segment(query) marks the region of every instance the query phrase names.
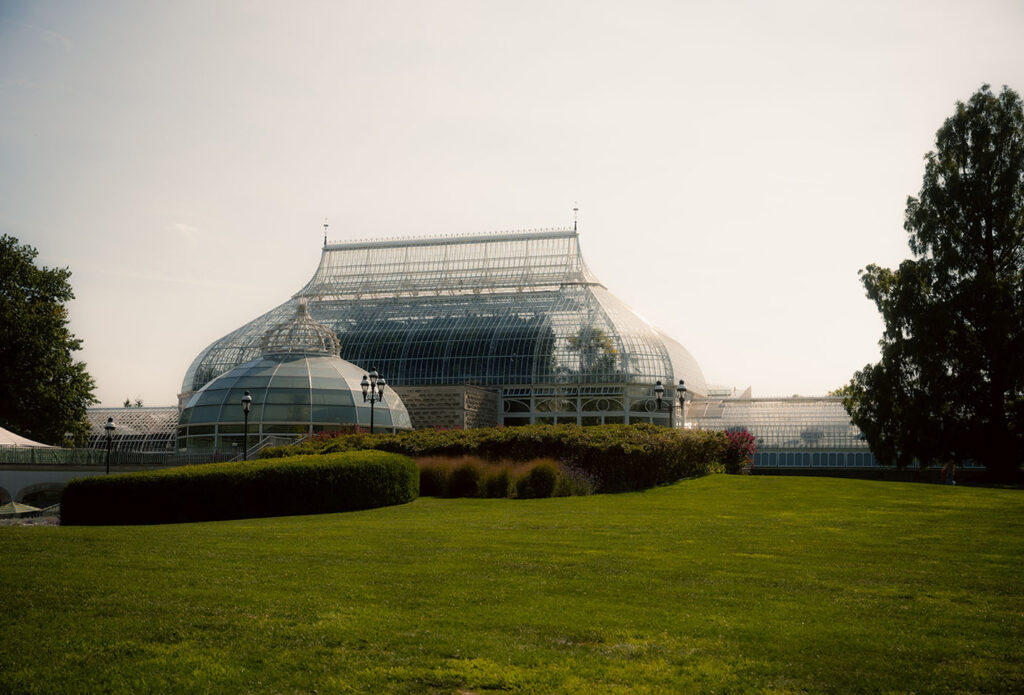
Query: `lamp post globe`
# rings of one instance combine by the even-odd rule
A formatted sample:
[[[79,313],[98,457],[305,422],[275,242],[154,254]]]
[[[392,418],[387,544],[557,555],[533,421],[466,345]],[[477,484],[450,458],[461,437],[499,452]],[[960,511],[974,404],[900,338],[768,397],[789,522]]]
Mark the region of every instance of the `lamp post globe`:
[[[241,400],[241,404],[243,409],[244,419],[243,457],[243,461],[247,461],[248,445],[248,418],[252,402],[252,398],[250,392],[246,390]]]
[[[110,456],[113,434],[116,428],[116,424],[114,422],[113,417],[108,417],[108,419],[104,426],[107,447],[106,464],[106,474],[109,475],[110,469]]]
[[[660,412],[662,408],[664,393],[665,389],[661,381],[658,380],[654,389],[657,405],[657,411]],[[669,425],[670,429],[674,429],[674,404],[670,398],[668,402],[669,416]]]
[[[364,375],[360,384],[363,395],[363,402],[370,402],[370,434],[374,434],[374,408],[376,403],[383,400],[383,395],[386,385],[385,379],[373,368],[368,375]]]

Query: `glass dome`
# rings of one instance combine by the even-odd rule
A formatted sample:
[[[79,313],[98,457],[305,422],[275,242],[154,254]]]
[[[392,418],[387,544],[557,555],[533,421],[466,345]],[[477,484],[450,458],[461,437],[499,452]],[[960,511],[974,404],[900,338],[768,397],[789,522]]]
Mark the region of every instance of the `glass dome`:
[[[225,454],[240,454],[243,446],[243,412],[241,400],[247,390],[253,399],[249,416],[249,447],[266,437],[298,438],[321,431],[332,431],[351,426],[370,427],[370,404],[363,401],[360,383],[365,373],[362,369],[335,356],[279,353],[267,355],[240,365],[212,381],[191,396],[180,415],[177,434],[177,451],[214,451]],[[412,429],[408,412],[398,395],[389,388],[374,409],[374,432],[387,432]]]

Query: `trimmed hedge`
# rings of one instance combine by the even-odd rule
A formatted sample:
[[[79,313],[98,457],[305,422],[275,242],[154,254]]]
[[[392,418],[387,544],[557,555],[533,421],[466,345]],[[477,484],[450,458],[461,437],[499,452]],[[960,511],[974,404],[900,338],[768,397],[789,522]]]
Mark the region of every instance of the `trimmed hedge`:
[[[200,521],[337,512],[406,503],[416,498],[419,491],[419,474],[415,463],[406,456],[380,451],[355,452],[299,456],[284,459],[195,465],[154,471],[75,479],[66,486],[61,503],[61,523],[67,525],[140,524]]]
[[[293,456],[297,454],[376,449],[417,457],[474,455],[491,460],[527,461],[547,457],[554,458],[590,476],[596,483],[598,493],[643,489],[689,477],[722,471],[725,458],[725,433],[693,430],[675,430],[649,424],[591,426],[563,425],[540,425],[453,430],[417,430],[395,434],[347,434],[333,438],[306,442],[298,446],[267,448],[260,453],[263,458]]]

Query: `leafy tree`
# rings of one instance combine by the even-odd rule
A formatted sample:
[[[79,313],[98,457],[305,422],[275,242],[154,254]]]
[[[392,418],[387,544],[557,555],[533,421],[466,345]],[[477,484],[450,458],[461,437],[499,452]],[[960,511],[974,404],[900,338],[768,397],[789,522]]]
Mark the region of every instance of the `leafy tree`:
[[[7,235],[0,237],[0,425],[21,435],[48,444],[84,444],[87,439],[86,407],[96,401],[93,396],[94,382],[83,363],[74,361],[71,353],[80,349],[82,343],[69,332],[66,304],[74,296],[68,280],[71,274],[67,268],[52,269],[35,266],[36,250]]]
[[[133,407],[138,408],[142,408],[144,404],[141,397],[137,397],[133,402],[130,398],[126,398],[123,404],[123,408],[131,408]]]
[[[579,354],[579,374],[597,378],[609,378],[617,372],[618,356],[611,337],[602,329],[593,325],[588,325],[581,328],[567,339],[568,348]]]
[[[862,430],[879,461],[904,466],[916,458],[925,464],[946,460],[975,459],[997,474],[1013,475],[1024,457],[1024,110],[1020,96],[1005,86],[997,96],[985,85],[966,103],[957,103],[955,112],[936,134],[936,151],[928,153],[920,196],[908,198],[904,224],[913,258],[903,261],[896,270],[870,265],[860,273],[869,298],[876,302],[885,324],[880,361],[857,372],[842,395],[853,422]]]

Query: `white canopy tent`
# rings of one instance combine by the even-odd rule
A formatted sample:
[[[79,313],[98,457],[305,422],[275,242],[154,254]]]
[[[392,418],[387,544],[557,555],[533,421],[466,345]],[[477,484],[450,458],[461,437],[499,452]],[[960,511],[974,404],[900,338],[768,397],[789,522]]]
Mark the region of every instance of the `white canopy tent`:
[[[5,429],[0,426],[0,446],[28,447],[49,448],[55,448],[48,445],[42,444],[18,435]]]

